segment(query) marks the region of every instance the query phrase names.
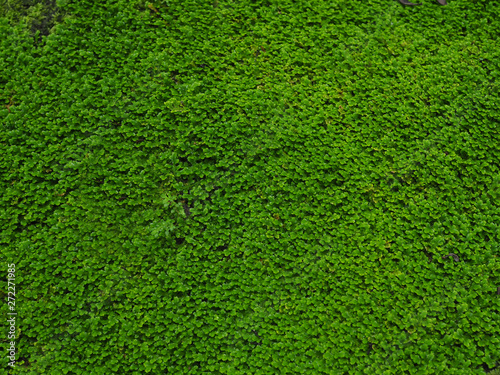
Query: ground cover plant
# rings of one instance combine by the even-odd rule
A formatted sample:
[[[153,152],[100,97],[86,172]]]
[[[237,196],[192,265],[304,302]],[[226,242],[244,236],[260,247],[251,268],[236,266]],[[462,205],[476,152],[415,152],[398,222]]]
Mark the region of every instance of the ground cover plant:
[[[3,374],[481,374],[500,368],[500,235],[500,100],[498,82],[500,67],[500,5],[486,0],[450,0],[446,7],[427,0],[421,7],[405,7],[396,1],[249,1],[62,1],[3,2],[0,23],[1,210],[2,302],[7,300],[7,264],[16,264],[16,360],[14,368],[5,354],[0,360]],[[0,308],[2,320],[9,311],[5,301]],[[4,333],[1,346],[7,348],[11,341]]]

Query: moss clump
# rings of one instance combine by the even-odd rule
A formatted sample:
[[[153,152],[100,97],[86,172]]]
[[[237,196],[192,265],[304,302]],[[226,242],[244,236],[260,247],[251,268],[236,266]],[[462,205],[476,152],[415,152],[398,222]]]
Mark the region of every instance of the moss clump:
[[[497,368],[496,368],[493,370],[487,373],[489,375],[500,375],[500,367],[499,367]]]
[[[0,17],[6,18],[14,25],[21,23],[25,23],[30,32],[31,37],[33,37],[36,44],[41,42],[43,36],[49,35],[54,26],[62,22],[64,18],[68,15],[67,12],[58,7],[55,0],[0,0]]]

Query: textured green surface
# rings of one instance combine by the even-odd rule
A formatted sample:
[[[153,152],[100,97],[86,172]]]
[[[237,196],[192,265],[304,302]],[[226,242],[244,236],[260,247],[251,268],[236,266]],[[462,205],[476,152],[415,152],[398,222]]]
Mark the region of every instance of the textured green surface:
[[[500,233],[500,111],[498,79],[500,70],[500,6],[496,2],[453,0],[445,7],[429,1],[416,8],[404,7],[395,1],[174,1],[147,4],[136,1],[59,1],[51,11],[66,15],[47,35],[31,30],[27,19],[4,12],[0,22],[0,174],[0,248],[3,262],[17,264],[20,363],[11,374],[480,374],[500,365],[500,295]],[[459,261],[441,257],[457,253]],[[7,371],[7,358],[1,357],[0,364]],[[6,317],[6,304],[1,304],[0,313]]]

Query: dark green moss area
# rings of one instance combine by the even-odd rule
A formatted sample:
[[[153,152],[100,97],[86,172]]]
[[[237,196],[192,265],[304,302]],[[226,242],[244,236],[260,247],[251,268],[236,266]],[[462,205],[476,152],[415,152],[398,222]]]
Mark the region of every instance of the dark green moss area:
[[[41,41],[43,36],[48,36],[52,28],[63,20],[68,13],[58,8],[56,0],[0,0],[0,17],[5,17],[14,25],[25,21],[30,34],[38,45]]]

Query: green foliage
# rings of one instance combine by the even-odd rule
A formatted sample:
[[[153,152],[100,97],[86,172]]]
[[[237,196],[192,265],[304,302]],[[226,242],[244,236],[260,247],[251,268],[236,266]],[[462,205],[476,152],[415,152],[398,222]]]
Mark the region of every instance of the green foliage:
[[[14,374],[87,374],[219,374],[482,374],[500,365],[499,308],[500,136],[499,54],[500,10],[496,2],[455,0],[447,6],[402,7],[398,2],[294,1],[82,1],[4,2],[0,19],[0,184],[0,244],[2,258],[17,265],[18,275],[19,365],[11,370],[3,356],[0,366]],[[46,38],[33,40],[33,25]]]
[[[56,25],[62,22],[70,16],[59,8],[56,0],[2,0],[0,3],[0,17],[6,17],[11,23],[16,24],[22,23],[26,25],[36,43],[39,44],[42,37],[47,36]]]

